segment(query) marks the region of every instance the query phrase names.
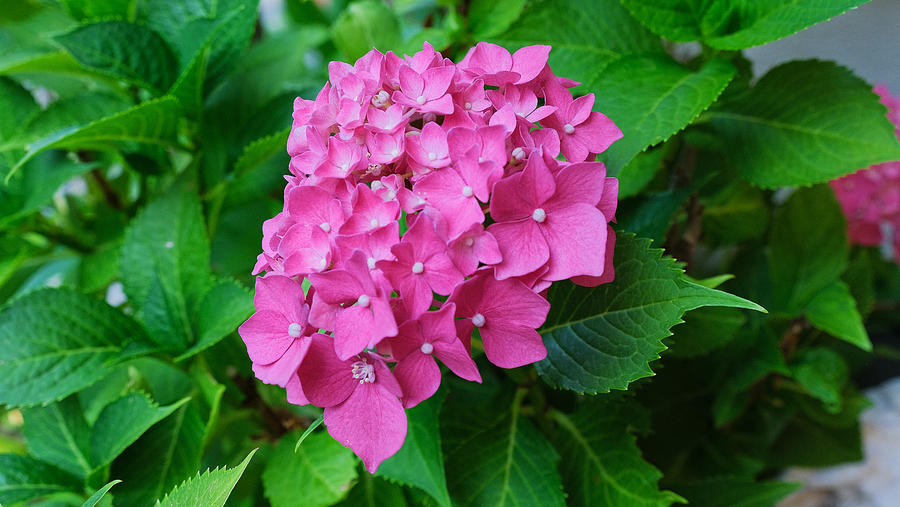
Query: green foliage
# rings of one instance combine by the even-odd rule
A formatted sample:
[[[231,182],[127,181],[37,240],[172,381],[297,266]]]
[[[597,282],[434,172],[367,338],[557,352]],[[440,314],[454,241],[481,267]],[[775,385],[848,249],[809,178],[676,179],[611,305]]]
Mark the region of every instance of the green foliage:
[[[801,484],[773,481],[756,482],[748,479],[730,478],[716,478],[679,484],[676,490],[687,499],[692,506],[713,507],[725,504],[736,507],[765,507],[773,505],[778,501],[799,488]]]
[[[38,498],[50,494],[69,491],[78,489],[78,482],[75,478],[56,468],[27,456],[22,456],[14,454],[0,454],[0,502],[7,504],[13,504]]]
[[[274,507],[290,506],[300,504],[312,507],[332,505],[344,498],[357,476],[356,459],[351,451],[334,440],[323,430],[310,435],[295,451],[295,445],[298,434],[284,435],[270,458],[262,477],[266,497]],[[303,484],[302,489],[296,486]]]
[[[82,504],[82,507],[95,507],[112,487],[121,482],[120,480],[113,480],[108,483],[97,491]]]
[[[192,477],[172,490],[160,501],[155,505],[165,507],[186,506],[209,507],[222,507],[225,503],[256,451],[254,450],[237,466],[230,469],[226,468],[210,470]]]

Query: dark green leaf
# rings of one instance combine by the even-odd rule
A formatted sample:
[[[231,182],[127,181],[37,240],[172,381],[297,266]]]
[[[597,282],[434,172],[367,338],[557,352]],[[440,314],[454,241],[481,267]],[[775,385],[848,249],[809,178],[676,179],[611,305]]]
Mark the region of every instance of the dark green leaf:
[[[550,291],[551,311],[541,331],[548,351],[548,357],[537,364],[538,371],[551,386],[589,393],[606,392],[612,389],[625,389],[633,380],[653,375],[648,363],[658,358],[660,352],[666,348],[660,340],[671,334],[669,329],[680,321],[685,311],[705,306],[723,306],[763,311],[761,307],[744,299],[688,281],[674,259],[662,256],[662,250],[650,248],[650,241],[636,238],[631,234],[618,233],[615,255],[615,281],[591,289],[568,283],[554,284]]]
[[[637,154],[628,164],[616,171],[610,170],[608,175],[616,177],[619,181],[619,190],[618,197],[620,200],[637,194],[647,186],[653,179],[657,172],[661,169],[667,151],[664,146],[654,149],[650,149],[644,152]]]
[[[147,341],[146,335],[139,325],[130,318],[103,302],[69,289],[47,289],[30,293],[15,300],[0,310],[0,360],[4,373],[0,378],[0,402],[12,406],[31,405],[55,401],[92,384],[109,373],[112,369],[103,364],[117,355],[125,344],[131,341]]]
[[[165,498],[157,502],[157,506],[166,507],[188,506],[203,507],[222,507],[225,503],[256,451],[252,450],[238,466],[230,469],[226,468],[212,470],[208,470],[201,475],[197,475],[189,479],[167,494]]]
[[[445,394],[440,393],[411,409],[407,409],[408,429],[406,439],[400,451],[379,466],[378,475],[405,485],[417,487],[428,493],[442,506],[450,506],[450,497],[447,489],[439,428],[439,414]]]
[[[827,411],[834,413],[840,412],[842,405],[842,391],[848,380],[849,374],[847,364],[837,352],[823,347],[817,347],[801,351],[790,366],[793,377],[810,395],[822,401]]]
[[[122,481],[120,480],[114,480],[109,482],[104,486],[97,491],[82,504],[82,507],[95,507],[111,488]]]
[[[15,136],[24,124],[39,112],[40,108],[30,93],[19,84],[5,77],[0,77],[0,108],[5,112],[0,117],[0,142],[4,143]]]
[[[804,312],[808,320],[816,327],[827,332],[832,335],[865,350],[870,351],[872,346],[855,301],[846,284],[841,281],[835,281],[817,292],[805,306]]]
[[[31,214],[47,204],[60,186],[73,177],[88,171],[96,167],[97,163],[82,163],[74,161],[57,152],[41,153],[24,166],[5,186],[0,181],[0,227]]]
[[[672,354],[679,357],[694,357],[704,355],[713,350],[723,346],[733,339],[736,333],[747,321],[745,315],[739,310],[732,308],[708,307],[689,312],[684,317],[684,323],[673,328],[673,335],[674,343],[671,347]]]
[[[135,219],[125,235],[121,260],[121,281],[127,297],[139,310],[139,314],[155,342],[163,347],[175,350],[183,350],[195,340],[190,317],[195,315],[211,283],[209,268],[209,247],[200,204],[196,196],[188,191],[179,190],[167,193],[147,206]]]
[[[802,484],[774,481],[755,481],[750,479],[723,477],[675,484],[672,488],[686,498],[692,507],[719,507],[725,505],[732,507],[770,507],[774,505],[781,499],[799,488]]]
[[[700,199],[703,206],[703,231],[706,239],[719,243],[732,243],[762,236],[766,231],[769,217],[767,208],[768,204],[762,191],[738,180],[737,184],[729,185],[724,189],[708,199]]]
[[[239,178],[276,154],[285,151],[290,128],[282,131],[256,140],[244,147],[243,152],[235,164],[233,172],[235,177]]]
[[[334,506],[338,507],[405,507],[407,503],[403,488],[378,477],[361,471],[357,484],[349,492],[346,499]]]
[[[641,407],[620,398],[611,400],[607,397],[591,398],[571,416],[555,411],[554,418],[559,425],[557,447],[561,455],[560,471],[568,497],[567,501],[572,505],[668,506],[675,502],[684,503],[683,499],[669,491],[661,491],[657,484],[662,475],[657,469],[643,459],[630,430],[635,420],[642,418]]]
[[[156,33],[145,26],[123,21],[104,21],[95,23],[81,25],[73,31],[54,38],[82,64],[159,93],[167,89],[174,80],[177,66],[174,54],[163,39]]]
[[[900,159],[900,144],[882,106],[868,84],[844,68],[830,62],[810,60],[786,63],[770,71],[751,89],[706,115],[729,151],[729,157],[744,178],[758,186],[769,188],[790,185],[805,185],[827,181],[879,162]]]
[[[269,459],[262,478],[266,496],[274,507],[287,507],[295,505],[301,505],[313,507],[326,507],[344,498],[357,476],[356,459],[351,451],[336,441],[323,430],[312,434],[295,450],[295,444],[299,434],[294,433],[283,436],[273,455]]]
[[[46,406],[29,408],[22,411],[25,423],[24,431],[31,455],[79,477],[86,477],[94,468],[90,462],[89,448],[90,440],[90,429],[85,419],[77,396],[73,395],[63,400]]]
[[[77,491],[81,489],[81,481],[60,470],[45,463],[26,456],[11,454],[0,454],[0,504],[10,505],[56,493],[71,491]]]

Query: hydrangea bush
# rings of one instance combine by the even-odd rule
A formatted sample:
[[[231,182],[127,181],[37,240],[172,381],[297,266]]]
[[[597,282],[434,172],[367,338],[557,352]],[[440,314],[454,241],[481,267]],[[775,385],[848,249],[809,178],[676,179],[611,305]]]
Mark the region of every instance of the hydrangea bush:
[[[777,480],[787,466],[819,467],[861,459],[859,415],[868,403],[859,390],[896,369],[891,339],[899,328],[897,105],[891,95],[831,61],[791,61],[756,76],[741,50],[780,39],[866,2],[849,0],[811,8],[803,2],[592,0],[299,1],[189,0],[30,0],[0,8],[0,505],[438,505],[771,505],[801,486]]]

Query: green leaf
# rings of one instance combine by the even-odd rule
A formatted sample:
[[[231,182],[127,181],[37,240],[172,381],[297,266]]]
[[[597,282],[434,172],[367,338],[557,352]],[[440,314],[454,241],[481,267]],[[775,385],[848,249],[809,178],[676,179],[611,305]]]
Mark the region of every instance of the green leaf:
[[[359,479],[357,483],[349,492],[346,499],[334,505],[337,507],[404,507],[408,505],[403,488],[378,477],[369,474],[363,471],[359,475]]]
[[[496,36],[509,28],[521,14],[526,4],[525,0],[473,0],[469,5],[468,17],[471,30],[477,40]]]
[[[719,60],[711,60],[696,72],[692,72],[666,56],[640,56],[625,56],[608,65],[589,88],[596,93],[595,109],[608,116],[622,130],[624,137],[612,145],[604,154],[608,166],[613,172],[629,163],[634,156],[647,147],[663,141],[682,129],[712,104],[735,75],[735,69],[730,63]]]
[[[627,10],[616,0],[539,0],[529,4],[509,31],[491,40],[512,50],[535,44],[550,44],[553,48],[550,54],[549,63],[555,74],[582,82],[588,90],[600,92],[595,86],[596,81],[603,76],[607,65],[627,54],[661,53],[660,41],[631,17]]]
[[[763,236],[767,228],[769,218],[768,203],[762,191],[738,180],[735,184],[729,184],[723,190],[708,198],[700,198],[703,206],[703,231],[705,238],[720,244],[729,244]]]
[[[90,431],[77,396],[73,395],[63,400],[46,406],[23,409],[22,414],[25,422],[24,431],[28,446],[31,455],[60,468],[78,477],[86,477],[94,468],[91,464],[89,455]]]
[[[116,147],[118,142],[131,141],[172,146],[177,143],[178,105],[176,100],[170,97],[149,101],[122,112],[96,121],[85,126],[64,129],[32,143],[26,147],[28,151],[13,167],[6,177],[6,184],[17,170],[29,160],[42,151],[55,148],[66,149],[111,149]]]
[[[559,456],[547,440],[528,419],[523,418],[519,412],[519,404],[524,391],[520,391],[511,411],[505,411],[501,418],[493,422],[483,420],[471,414],[453,414],[454,417],[442,418],[448,487],[455,505],[464,506],[526,505],[557,506],[565,505],[561,481],[557,469]]]
[[[399,22],[395,13],[387,6],[379,0],[364,0],[348,5],[332,26],[332,35],[335,46],[346,56],[348,61],[354,61],[365,54],[374,47],[382,51],[393,49],[402,43]]]
[[[24,406],[55,401],[92,384],[112,371],[105,363],[115,357],[129,341],[147,341],[146,335],[137,323],[119,311],[94,298],[69,289],[60,288],[35,291],[19,298],[0,309],[0,360],[4,373],[0,378],[0,402],[12,406]]]
[[[558,412],[553,412],[553,419],[560,425],[556,445],[561,455],[560,471],[568,497],[566,501],[573,505],[669,506],[673,503],[684,503],[683,499],[669,491],[661,491],[656,484],[663,475],[648,462],[644,461],[630,431],[635,419],[646,418],[635,402],[605,397],[588,399],[574,414],[568,415]]]
[[[114,18],[121,19],[134,18],[138,0],[61,0],[61,3],[70,16],[80,21],[95,19],[105,19]]]
[[[736,296],[689,282],[674,259],[662,256],[662,250],[650,248],[650,241],[636,238],[631,234],[618,233],[615,254],[615,281],[593,288],[577,286],[569,282],[556,284],[550,289],[551,312],[541,330],[548,353],[547,358],[537,364],[538,371],[551,386],[589,393],[607,392],[611,389],[626,389],[629,383],[637,379],[653,375],[648,363],[658,358],[660,352],[666,348],[660,340],[671,334],[669,329],[680,322],[684,311],[706,306],[722,306],[765,311],[762,307]]]
[[[680,357],[694,357],[701,356],[725,345],[734,338],[736,333],[748,321],[742,311],[733,308],[713,307],[706,307],[685,314],[684,323],[673,328],[674,345],[670,347],[673,355]]]
[[[775,307],[795,316],[822,290],[836,282],[847,265],[849,252],[845,232],[845,219],[830,187],[825,184],[815,187],[799,189],[775,212],[770,237],[770,274],[774,287]]]
[[[0,143],[13,138],[25,123],[41,110],[30,93],[18,83],[5,77],[0,77],[0,108],[5,112],[0,118]]]
[[[121,259],[121,281],[127,297],[139,310],[139,314],[154,341],[163,348],[182,351],[195,340],[190,317],[195,315],[211,283],[209,268],[209,246],[199,199],[192,193],[181,189],[167,193],[149,204],[133,221],[125,235]]]
[[[164,407],[159,407],[144,393],[132,392],[107,405],[100,413],[92,429],[90,444],[91,461],[95,467],[103,466],[109,463],[133,443],[146,431],[153,425],[171,414],[188,400],[188,398]]]
[[[656,33],[672,41],[684,42],[702,39],[713,48],[733,50],[756,46],[782,38],[838,15],[865,2],[867,0],[727,0],[622,0],[622,2],[638,20]]]
[[[116,498],[123,505],[138,507],[151,505],[166,492],[197,472],[200,466],[205,429],[205,424],[194,402],[183,405],[170,416],[157,423],[146,432],[120,456],[112,464],[111,476],[123,479],[123,484],[117,489]]]
[[[807,318],[813,326],[869,352],[873,349],[855,301],[849,290],[848,286],[842,281],[835,281],[816,293],[803,309]]]
[[[179,361],[191,356],[214,345],[234,330],[254,312],[253,299],[249,291],[235,281],[226,279],[219,281],[211,287],[199,303],[195,315],[197,343],[175,359]]]
[[[82,485],[80,481],[66,473],[41,461],[29,457],[12,454],[0,454],[0,504],[10,505],[56,493],[81,490]]]
[[[378,475],[401,484],[418,487],[433,497],[439,505],[449,507],[451,503],[447,489],[440,435],[438,415],[444,399],[444,394],[440,393],[411,409],[407,409],[408,429],[406,439],[401,450],[381,464],[378,470]]]
[[[842,391],[848,380],[849,374],[848,367],[844,359],[835,351],[822,347],[816,347],[801,351],[790,366],[793,378],[812,396],[822,401],[827,411],[831,413],[838,413],[842,408]]]
[[[95,507],[110,489],[117,484],[123,482],[117,479],[110,482],[97,491],[89,498],[82,505],[82,507]]]
[[[846,69],[830,62],[809,60],[789,62],[770,71],[752,88],[705,115],[728,149],[729,158],[744,178],[756,185],[767,188],[824,182],[879,162],[900,159],[900,147],[892,125],[885,116],[885,110],[869,85]]]
[[[169,506],[222,507],[225,503],[256,451],[254,448],[238,466],[230,469],[226,468],[210,470],[189,479],[175,488],[161,501],[157,501],[157,506]]]
[[[284,151],[286,146],[291,129],[289,128],[284,130],[256,140],[244,147],[241,155],[235,164],[233,172],[235,178],[239,178],[258,166],[273,156]]]
[[[301,505],[313,507],[323,507],[331,505],[345,497],[357,475],[356,460],[351,450],[343,446],[324,431],[320,431],[310,435],[295,452],[295,443],[298,437],[297,432],[283,436],[268,462],[262,476],[265,495],[274,507]]]
[[[82,25],[70,32],[54,38],[82,64],[123,80],[153,91],[158,94],[167,89],[174,80],[177,66],[174,54],[163,39],[155,32],[143,25],[121,21],[103,21]]]
[[[794,483],[775,481],[756,481],[752,479],[740,478],[718,477],[688,482],[681,482],[673,485],[673,489],[686,498],[692,507],[718,507],[725,505],[732,507],[769,507],[776,505],[778,501],[801,487],[801,483]]]
[[[647,150],[638,154],[627,164],[616,171],[609,169],[608,175],[616,177],[619,182],[619,191],[618,196],[619,200],[636,195],[648,185],[663,165],[667,150],[663,145],[661,147]]]

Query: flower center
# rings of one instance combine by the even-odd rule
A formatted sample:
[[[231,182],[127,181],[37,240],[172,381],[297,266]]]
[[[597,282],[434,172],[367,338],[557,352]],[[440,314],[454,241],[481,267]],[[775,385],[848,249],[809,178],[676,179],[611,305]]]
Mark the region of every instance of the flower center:
[[[485,325],[486,321],[485,317],[481,314],[477,313],[472,317],[472,321],[475,327],[481,328]]]
[[[467,185],[462,188],[462,195],[467,198],[472,196],[473,194],[473,189],[469,186]]]
[[[435,160],[437,157],[436,153],[432,152],[429,152],[427,155],[428,159],[431,161]]]
[[[563,126],[563,129],[566,134],[570,134],[574,133],[575,129],[573,125],[572,125],[568,123]]]
[[[374,228],[378,227],[379,223],[377,219],[376,218],[372,218],[369,223],[370,225],[370,227]]]
[[[512,158],[516,160],[521,160],[525,158],[525,152],[523,148],[519,147],[516,147],[512,152]]]
[[[371,182],[371,190],[376,191],[382,188],[383,188],[383,183],[382,185],[381,181],[376,180]]]
[[[375,269],[376,265],[376,259],[373,257],[369,257],[367,260],[367,265],[370,270],[373,269]]]
[[[380,108],[386,104],[389,98],[389,94],[384,90],[380,90],[379,92],[372,97],[372,105],[377,108]]]
[[[324,232],[328,233],[331,231],[331,227],[329,223],[328,222],[324,222],[319,225],[319,226]]]
[[[426,342],[421,345],[420,350],[423,354],[430,354],[433,352],[434,348],[432,344]]]
[[[474,238],[470,237],[467,237],[464,242],[467,247],[472,247],[474,244]]]
[[[288,332],[289,336],[293,338],[297,338],[301,336],[302,332],[302,326],[298,323],[294,322],[289,325]]]
[[[424,272],[424,264],[421,262],[415,262],[412,267],[411,269],[412,273],[416,274],[420,274]]]
[[[546,219],[546,211],[541,208],[536,208],[533,212],[532,216],[533,220],[534,220],[539,223],[543,223]]]
[[[375,376],[374,365],[368,364],[365,359],[352,363],[352,374],[354,379],[359,379],[359,384],[368,383],[375,383]]]
[[[370,303],[370,298],[368,295],[362,294],[364,295],[360,295],[357,301],[357,305],[361,306],[362,307],[368,307]]]
[[[422,105],[426,102],[426,97],[425,99],[424,95],[419,95],[416,100],[417,104]]]

